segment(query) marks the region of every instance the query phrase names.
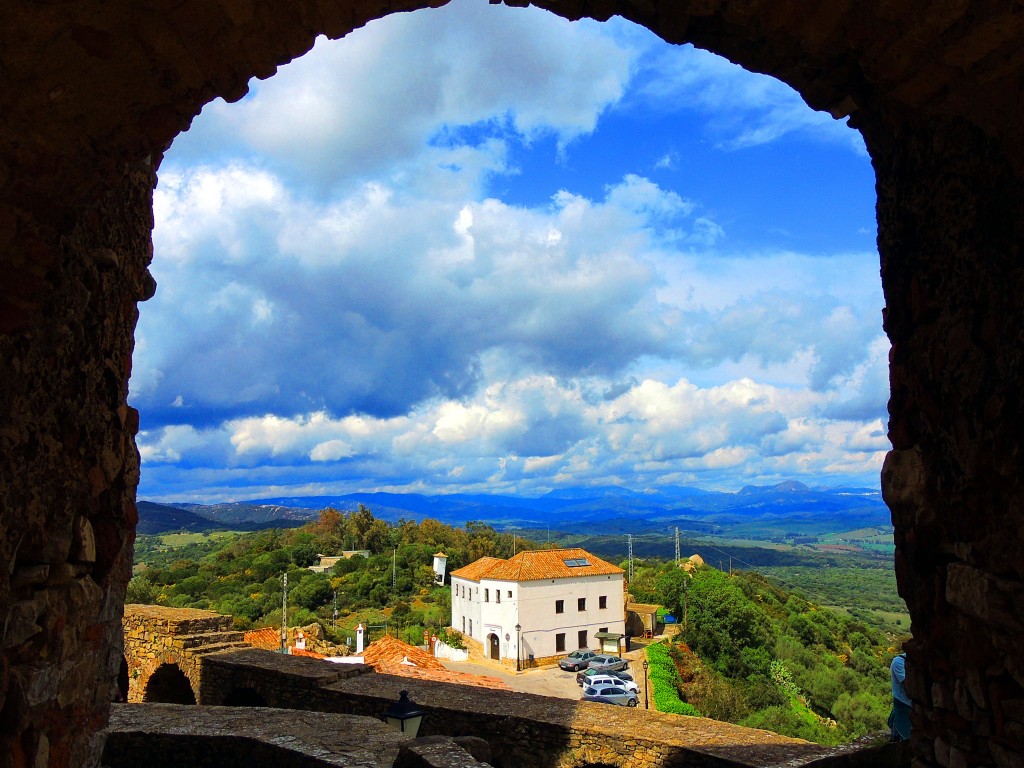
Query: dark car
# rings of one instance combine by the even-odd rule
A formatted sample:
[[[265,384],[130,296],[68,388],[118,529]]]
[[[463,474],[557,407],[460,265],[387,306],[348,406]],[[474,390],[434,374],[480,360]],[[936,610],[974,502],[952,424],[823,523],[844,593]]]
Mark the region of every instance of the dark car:
[[[624,670],[628,668],[628,660],[619,657],[610,655],[595,655],[589,659],[588,668],[604,672]]]
[[[621,706],[636,707],[638,704],[638,698],[636,693],[625,690],[624,688],[612,686],[597,686],[584,688],[582,699],[589,701],[602,701],[606,703],[613,703]]]
[[[576,681],[578,685],[589,685],[588,680],[593,677],[599,675],[609,675],[628,682],[635,682],[631,673],[625,670],[597,670],[585,669],[578,672],[576,676]]]
[[[571,671],[578,671],[587,668],[590,660],[598,655],[595,651],[580,649],[572,652],[566,657],[559,661],[559,667],[564,670]]]

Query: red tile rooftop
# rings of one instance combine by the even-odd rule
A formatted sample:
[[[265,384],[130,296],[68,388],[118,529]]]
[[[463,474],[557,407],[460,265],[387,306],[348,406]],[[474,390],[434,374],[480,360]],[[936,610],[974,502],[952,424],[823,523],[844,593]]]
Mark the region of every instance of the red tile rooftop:
[[[581,548],[566,548],[564,549],[524,551],[507,560],[493,557],[485,557],[452,572],[451,576],[479,582],[482,578],[518,582],[584,576],[624,574],[623,570],[595,556]]]

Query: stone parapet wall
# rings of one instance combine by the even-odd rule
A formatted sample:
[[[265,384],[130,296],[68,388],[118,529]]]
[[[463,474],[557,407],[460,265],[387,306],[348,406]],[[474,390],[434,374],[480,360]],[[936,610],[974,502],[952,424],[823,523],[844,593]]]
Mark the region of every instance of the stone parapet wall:
[[[202,660],[202,702],[216,705],[231,699],[233,693],[242,690],[255,694],[267,706],[379,718],[405,689],[415,703],[427,711],[421,727],[420,735],[479,736],[488,740],[497,765],[527,768],[582,768],[593,763],[618,768],[676,766],[770,766],[784,762],[795,767],[828,754],[828,749],[774,734],[715,721],[607,705],[385,675],[360,665],[339,664],[255,649],[209,655]]]

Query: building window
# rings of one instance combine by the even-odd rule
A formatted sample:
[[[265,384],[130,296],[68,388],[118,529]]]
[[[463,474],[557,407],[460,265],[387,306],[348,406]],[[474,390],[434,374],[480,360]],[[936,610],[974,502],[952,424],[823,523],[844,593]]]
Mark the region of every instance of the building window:
[[[586,598],[578,598],[578,611],[586,611]]]
[[[608,627],[601,627],[600,629],[599,627],[599,632],[606,633],[608,632]]]
[[[472,619],[470,619],[468,623],[469,629],[469,635],[472,636],[473,632],[473,626]]]
[[[559,633],[555,635],[556,645],[556,652],[565,652],[566,646],[566,633]]]
[[[607,596],[599,596],[599,609],[607,609]]]
[[[466,631],[466,617],[462,615],[462,631],[464,635]]]
[[[588,648],[587,635],[587,630],[578,630],[578,648],[583,649]]]
[[[510,600],[512,597],[512,592],[513,591],[509,590],[507,592],[507,596]]]
[[[485,588],[484,593],[484,602],[489,602],[489,589]]]
[[[555,610],[556,614],[562,614],[564,611],[564,600],[555,600]]]
[[[496,589],[495,593],[496,599],[496,603],[500,603],[501,601],[500,593],[500,589]]]

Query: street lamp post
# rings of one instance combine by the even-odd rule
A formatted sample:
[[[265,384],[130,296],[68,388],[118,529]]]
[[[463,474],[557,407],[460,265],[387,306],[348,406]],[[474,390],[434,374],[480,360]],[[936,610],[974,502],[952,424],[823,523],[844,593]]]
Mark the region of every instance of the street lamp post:
[[[521,652],[520,648],[521,644],[521,625],[517,623],[515,626],[515,629],[517,633],[517,672],[521,672]]]
[[[649,708],[648,690],[649,682],[648,674],[649,662],[645,659],[642,664],[644,672],[644,689],[645,709]]]

